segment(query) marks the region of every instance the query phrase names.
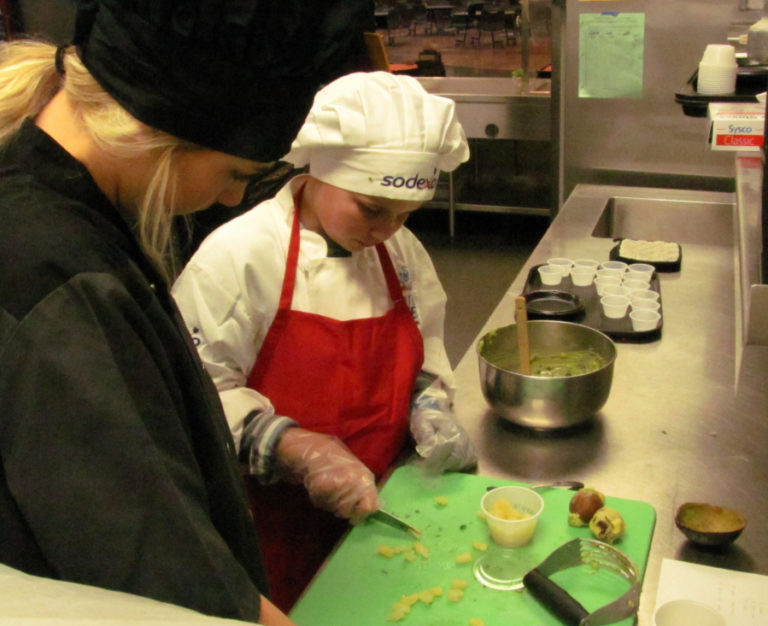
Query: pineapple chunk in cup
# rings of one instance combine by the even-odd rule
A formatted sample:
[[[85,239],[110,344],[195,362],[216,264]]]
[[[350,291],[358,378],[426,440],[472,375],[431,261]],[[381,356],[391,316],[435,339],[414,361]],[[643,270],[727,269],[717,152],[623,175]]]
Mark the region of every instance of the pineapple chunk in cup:
[[[497,487],[487,492],[481,500],[481,506],[493,541],[500,546],[506,548],[520,547],[527,544],[532,540],[537,524],[538,519],[544,508],[544,502],[540,495],[535,491],[526,487],[513,486]]]

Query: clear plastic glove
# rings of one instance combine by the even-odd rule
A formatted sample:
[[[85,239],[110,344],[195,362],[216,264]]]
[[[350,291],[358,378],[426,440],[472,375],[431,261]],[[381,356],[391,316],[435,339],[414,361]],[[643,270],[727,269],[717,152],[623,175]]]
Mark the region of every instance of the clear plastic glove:
[[[410,427],[411,433],[416,443],[416,451],[424,460],[424,464],[431,473],[441,473],[447,471],[457,471],[475,466],[477,462],[477,457],[472,443],[467,433],[456,421],[452,413],[431,407],[422,407],[413,411],[410,418]]]
[[[378,508],[378,495],[373,474],[338,438],[294,427],[286,429],[277,445],[276,453],[280,467],[304,484],[314,505],[332,512],[337,516],[349,519],[354,523],[363,519]]]

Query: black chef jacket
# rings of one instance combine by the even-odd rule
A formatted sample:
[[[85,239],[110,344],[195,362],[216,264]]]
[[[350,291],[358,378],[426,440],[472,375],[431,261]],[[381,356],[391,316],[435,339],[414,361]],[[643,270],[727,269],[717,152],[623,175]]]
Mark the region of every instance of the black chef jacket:
[[[0,562],[29,573],[129,592],[196,609],[207,614],[255,621],[259,614],[260,593],[266,586],[257,539],[249,514],[231,438],[215,388],[203,370],[166,287],[153,270],[118,211],[99,190],[85,168],[28,120],[0,155]]]

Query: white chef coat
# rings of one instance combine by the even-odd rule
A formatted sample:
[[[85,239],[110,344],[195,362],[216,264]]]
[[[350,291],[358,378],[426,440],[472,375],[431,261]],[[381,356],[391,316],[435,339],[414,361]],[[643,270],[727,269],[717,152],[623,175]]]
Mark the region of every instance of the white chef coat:
[[[287,183],[275,196],[220,227],[207,237],[184,269],[173,287],[173,293],[203,361],[219,392],[234,439],[239,450],[246,416],[257,414],[265,418],[275,413],[268,398],[245,386],[267,332],[276,314],[283,281],[294,208],[293,195],[306,176],[300,175]],[[327,242],[320,234],[301,228],[300,249],[292,309],[342,320],[368,318],[381,315],[392,307],[380,262],[374,246],[344,257],[327,257]],[[403,226],[385,243],[424,341],[424,362],[422,370],[437,378],[427,391],[441,406],[448,406],[453,396],[454,379],[443,341],[446,295],[427,252],[412,232]]]

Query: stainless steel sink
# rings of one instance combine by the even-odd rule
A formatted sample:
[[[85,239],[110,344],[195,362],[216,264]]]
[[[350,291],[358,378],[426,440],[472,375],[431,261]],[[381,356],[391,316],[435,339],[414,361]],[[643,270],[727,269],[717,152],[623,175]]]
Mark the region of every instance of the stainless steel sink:
[[[609,198],[592,232],[592,236],[610,238],[624,238],[671,241],[682,243],[733,247],[734,235],[733,226],[734,208],[732,203],[709,202],[614,196]]]

